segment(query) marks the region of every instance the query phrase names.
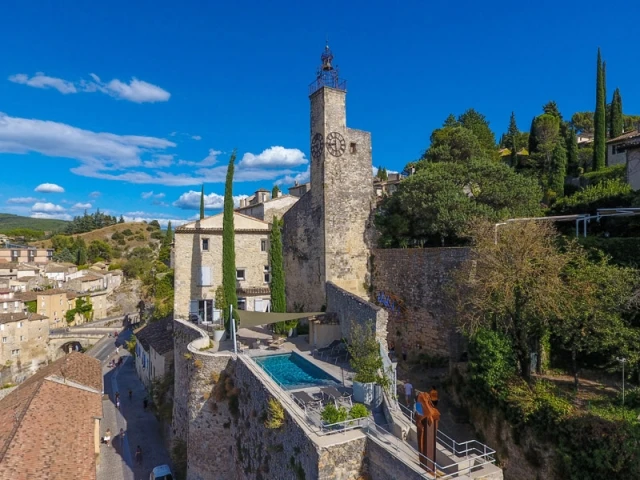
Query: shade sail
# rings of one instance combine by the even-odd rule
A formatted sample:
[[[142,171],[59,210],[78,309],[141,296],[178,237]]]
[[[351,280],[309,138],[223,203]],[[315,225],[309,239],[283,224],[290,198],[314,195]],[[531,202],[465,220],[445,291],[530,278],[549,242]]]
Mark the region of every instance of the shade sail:
[[[285,313],[259,312],[240,310],[236,310],[239,317],[239,322],[240,328],[247,328],[264,325],[310,317],[324,314],[324,312]]]

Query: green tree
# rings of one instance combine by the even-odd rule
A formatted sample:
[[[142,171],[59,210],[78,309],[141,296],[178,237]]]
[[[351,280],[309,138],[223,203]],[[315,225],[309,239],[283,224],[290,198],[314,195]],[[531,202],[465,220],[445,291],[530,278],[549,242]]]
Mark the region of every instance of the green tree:
[[[23,238],[25,242],[29,242],[42,239],[46,236],[43,231],[26,228],[14,228],[6,232],[7,236],[15,238]]]
[[[157,220],[153,220],[149,222],[149,226],[159,230],[161,227],[158,221]]]
[[[594,112],[577,112],[572,115],[571,123],[577,134],[578,133],[594,133]]]
[[[205,217],[205,203],[204,190],[204,186],[203,184],[201,189],[200,206],[200,220],[203,220]]]
[[[168,220],[167,230],[165,235],[164,242],[167,246],[173,243],[173,237],[172,222]]]
[[[282,221],[274,216],[270,236],[270,254],[271,282],[270,286],[271,294],[271,307],[272,311],[281,313],[286,312],[285,281],[284,274],[282,244],[282,239],[281,235]]]
[[[622,106],[622,101],[619,89],[617,87],[614,92],[611,106],[611,110],[609,128],[609,134],[612,139],[621,135],[622,135],[624,128],[624,122]]]
[[[477,138],[482,150],[488,155],[491,156],[496,149],[496,142],[494,133],[490,128],[489,124],[485,116],[471,108],[458,117],[458,121],[463,127],[469,129]]]
[[[87,253],[89,262],[92,263],[103,260],[110,260],[112,255],[112,250],[110,245],[106,242],[102,240],[93,240],[89,245]]]
[[[231,155],[227,171],[225,189],[223,219],[223,241],[222,252],[223,260],[222,271],[223,283],[226,305],[232,305],[235,313],[237,306],[236,279],[235,246],[234,215],[233,184],[234,170],[234,164],[236,157],[236,150],[234,150]],[[230,321],[228,309],[225,313],[225,318]],[[236,318],[236,313],[233,317]]]
[[[274,185],[272,189],[271,196],[271,198],[277,198],[279,193],[281,192],[281,191],[278,185]]]
[[[564,141],[557,141],[552,154],[549,176],[549,188],[559,197],[564,196],[564,183],[567,172],[567,152],[564,145]]]
[[[629,132],[634,130],[638,130],[638,126],[640,123],[640,116],[636,115],[624,115],[623,113],[624,127],[624,132]]]
[[[563,118],[555,101],[549,101],[548,103],[543,106],[543,112],[546,114],[552,115],[556,117],[562,122]]]
[[[606,105],[604,85],[604,79],[600,49],[598,48],[597,61],[596,96],[596,102],[594,118],[594,143],[593,170],[598,170],[605,167],[606,163],[606,120],[605,115]]]
[[[567,136],[565,140],[566,141],[567,161],[567,172],[569,175],[576,176],[578,175],[578,168],[580,167],[578,153],[577,137],[576,136],[575,127],[571,126],[568,130]]]
[[[536,180],[517,173],[507,165],[486,160],[475,160],[465,164],[448,162],[427,164],[423,170],[404,180],[394,195],[384,200],[375,220],[381,234],[380,243],[382,247],[399,247],[427,242],[437,244],[465,242],[468,234],[467,227],[472,219],[481,218],[497,221],[511,217],[536,215],[540,213],[540,201],[542,194]]]
[[[515,366],[516,362],[511,343],[508,337],[501,332],[482,327],[471,335],[469,343],[469,382],[478,393],[479,398],[506,396],[508,391],[506,387],[509,381],[516,373]]]
[[[560,139],[560,129],[559,131],[560,122],[559,118],[555,115],[545,113],[535,118],[534,123],[534,132],[536,140],[536,149],[532,156],[536,163],[538,171],[544,176],[547,176],[551,170],[553,157],[553,153]]]
[[[607,103],[607,98],[608,98],[607,94],[606,79],[606,61],[602,61],[602,80],[604,100],[604,114],[605,136],[608,136],[609,132],[609,126],[610,104]]]
[[[568,293],[562,278],[562,274],[567,264],[567,258],[557,248],[557,232],[548,222],[511,222],[497,229],[492,223],[477,223],[473,230],[474,245],[473,254],[464,269],[460,269],[456,275],[456,288],[451,290],[462,328],[472,334],[482,328],[495,328],[509,337],[518,360],[520,376],[529,382],[531,374],[531,357],[532,345],[536,344],[552,319],[560,316]]]
[[[80,266],[81,265],[87,265],[87,250],[86,245],[84,241],[81,237],[76,237],[74,244],[74,249],[76,252],[76,265]]]
[[[529,155],[532,155],[537,152],[538,144],[535,127],[536,118],[535,116],[532,120],[530,128],[528,143],[528,149]]]
[[[449,114],[447,118],[445,120],[443,124],[443,127],[457,127],[461,126],[460,122],[457,120],[453,114]]]
[[[504,140],[505,145],[511,150],[510,161],[510,166],[514,168],[517,164],[517,155],[518,151],[521,146],[518,142],[520,133],[517,126],[515,114],[512,110],[508,130]]]
[[[122,215],[121,215],[118,221],[119,224],[125,223],[125,221]]]
[[[424,154],[422,159],[416,165],[416,171],[418,171],[428,163],[441,162],[468,162],[472,158],[476,158],[482,155],[482,149],[476,136],[468,129],[461,127],[446,127],[436,130],[432,133],[430,146]]]

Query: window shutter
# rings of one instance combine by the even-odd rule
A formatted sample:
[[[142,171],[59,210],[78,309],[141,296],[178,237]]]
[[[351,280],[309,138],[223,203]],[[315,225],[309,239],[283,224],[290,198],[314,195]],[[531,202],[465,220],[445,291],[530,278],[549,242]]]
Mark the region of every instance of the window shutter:
[[[198,312],[198,300],[191,300],[190,303],[190,308],[189,310],[190,314],[197,314]]]
[[[262,312],[263,310],[263,300],[261,299],[255,299],[254,306],[254,311],[258,312]]]
[[[203,286],[207,286],[211,285],[211,267],[207,267],[203,266],[202,268],[201,266],[201,285]]]

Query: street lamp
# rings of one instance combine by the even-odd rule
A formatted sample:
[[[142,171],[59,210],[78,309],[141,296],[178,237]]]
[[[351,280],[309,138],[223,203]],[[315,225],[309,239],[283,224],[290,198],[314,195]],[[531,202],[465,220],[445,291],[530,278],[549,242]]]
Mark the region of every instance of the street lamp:
[[[624,357],[616,357],[616,360],[622,364],[622,406],[624,410],[625,390],[625,377],[624,372],[625,364],[628,360]]]

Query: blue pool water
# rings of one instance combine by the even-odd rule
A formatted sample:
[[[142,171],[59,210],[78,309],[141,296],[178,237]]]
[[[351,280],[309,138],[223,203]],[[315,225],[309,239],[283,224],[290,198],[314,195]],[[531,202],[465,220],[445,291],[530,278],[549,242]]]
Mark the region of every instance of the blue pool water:
[[[315,365],[294,352],[288,354],[269,355],[254,358],[259,365],[286,390],[290,390],[316,386],[338,385],[338,382],[330,375]]]

